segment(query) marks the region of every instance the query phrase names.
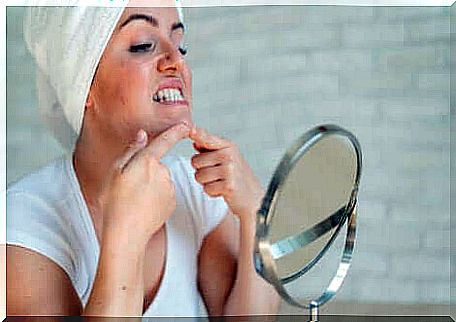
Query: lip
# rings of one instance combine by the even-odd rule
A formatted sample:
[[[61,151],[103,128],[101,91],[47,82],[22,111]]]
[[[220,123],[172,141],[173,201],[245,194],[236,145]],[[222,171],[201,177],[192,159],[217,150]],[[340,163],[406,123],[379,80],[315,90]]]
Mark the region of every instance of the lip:
[[[158,91],[165,89],[170,88],[176,89],[175,88],[179,89],[179,90],[184,97],[183,89],[183,85],[182,81],[178,78],[172,77],[174,78],[168,78],[161,82],[154,92],[154,96]]]
[[[181,101],[169,102],[159,102],[161,103],[155,102],[156,103],[162,105],[171,106],[175,107],[180,106],[187,108],[188,106],[188,102],[185,100],[179,100]]]
[[[167,102],[158,102],[154,101],[154,103],[162,105],[177,107],[175,106],[181,106],[188,107],[189,105],[188,101],[185,98],[184,92],[183,89],[183,83],[181,79],[176,77],[170,77],[165,79],[159,84],[159,85],[154,92],[153,96],[159,91],[165,89],[178,89],[184,99],[179,101],[171,102],[165,101]]]

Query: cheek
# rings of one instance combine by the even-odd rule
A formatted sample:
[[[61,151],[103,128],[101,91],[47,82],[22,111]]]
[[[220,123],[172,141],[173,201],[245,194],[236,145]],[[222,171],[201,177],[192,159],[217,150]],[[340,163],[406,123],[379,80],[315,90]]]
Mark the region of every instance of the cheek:
[[[124,92],[125,89],[122,83],[118,83],[115,88],[114,91],[114,93],[118,93],[118,98],[121,105],[124,106],[128,105],[129,99],[127,93]]]
[[[192,95],[192,72],[190,68],[188,67],[187,66],[184,70],[185,83],[187,84],[189,94]]]
[[[117,75],[116,84],[114,89],[113,96],[118,98],[122,106],[126,106],[130,104],[136,104],[148,97],[150,90],[150,66],[144,66],[144,64],[139,65],[137,64],[127,64],[125,62]]]
[[[190,84],[191,86],[192,78],[192,71],[191,69],[187,64],[184,70],[185,70],[186,77],[188,78]]]
[[[189,77],[190,90],[191,89],[192,91],[192,73],[190,70],[189,74],[188,78]]]

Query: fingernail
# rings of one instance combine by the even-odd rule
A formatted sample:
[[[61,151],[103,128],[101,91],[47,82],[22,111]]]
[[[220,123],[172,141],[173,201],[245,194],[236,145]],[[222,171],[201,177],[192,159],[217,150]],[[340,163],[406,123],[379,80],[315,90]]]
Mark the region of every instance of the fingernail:
[[[137,142],[140,144],[144,144],[146,142],[147,136],[146,132],[142,129],[140,129],[137,133]]]
[[[187,132],[189,128],[188,127],[186,124],[181,124],[179,128],[179,130],[186,132]]]

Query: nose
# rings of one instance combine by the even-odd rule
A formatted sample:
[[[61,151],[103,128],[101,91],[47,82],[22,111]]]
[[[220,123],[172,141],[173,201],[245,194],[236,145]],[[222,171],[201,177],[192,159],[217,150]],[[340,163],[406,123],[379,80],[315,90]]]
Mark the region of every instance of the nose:
[[[169,41],[164,40],[162,43],[162,52],[158,61],[157,68],[159,72],[175,72],[181,69],[183,62],[183,58],[178,49]]]

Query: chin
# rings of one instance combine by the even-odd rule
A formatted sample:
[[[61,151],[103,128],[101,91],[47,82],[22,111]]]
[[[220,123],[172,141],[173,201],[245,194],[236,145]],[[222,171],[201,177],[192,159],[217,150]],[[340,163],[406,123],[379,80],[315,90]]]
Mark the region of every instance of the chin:
[[[191,126],[193,125],[193,121],[191,117],[192,116],[182,116],[182,117],[171,119],[173,120],[167,120],[158,126],[156,125],[143,127],[149,129],[145,131],[151,134],[149,135],[156,136],[174,126],[183,122],[187,122],[188,125]]]
[[[164,129],[162,130],[165,130],[171,127],[181,123],[185,122],[191,126],[193,123],[192,119],[190,115],[182,115],[181,117],[175,118],[166,122],[166,125]]]

